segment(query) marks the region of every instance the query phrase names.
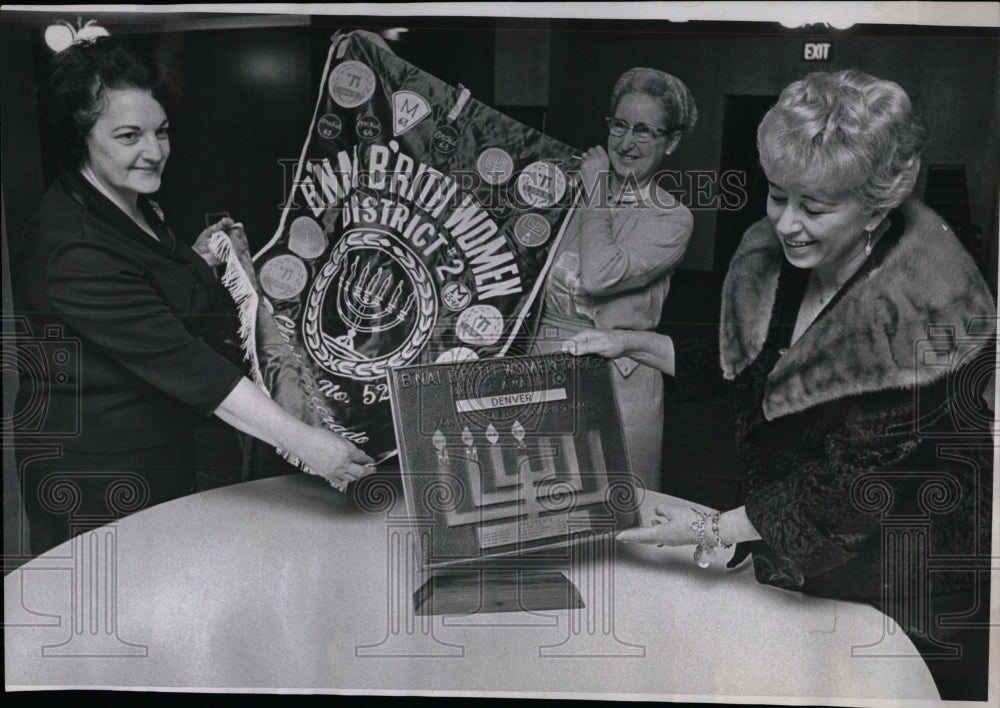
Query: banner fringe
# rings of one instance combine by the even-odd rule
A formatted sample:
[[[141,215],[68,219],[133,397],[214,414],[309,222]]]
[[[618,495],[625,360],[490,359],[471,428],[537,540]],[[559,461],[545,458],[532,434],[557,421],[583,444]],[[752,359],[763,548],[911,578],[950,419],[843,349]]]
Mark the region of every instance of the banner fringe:
[[[209,242],[209,248],[218,259],[224,262],[225,268],[220,281],[230,294],[236,305],[240,325],[238,332],[245,359],[251,364],[251,377],[257,387],[271,398],[261,372],[256,347],[256,327],[260,298],[250,278],[236,255],[231,239],[228,235],[221,231],[213,234]],[[290,452],[275,445],[276,452],[290,464],[310,474],[317,474],[311,468]],[[343,493],[347,487],[333,486]]]
[[[256,349],[256,321],[259,297],[250,279],[237,257],[230,238],[226,233],[219,231],[212,235],[208,244],[211,251],[218,259],[224,262],[225,266],[221,281],[232,297],[236,305],[239,319],[239,335],[244,354],[244,359],[251,363],[251,374],[255,384],[271,397],[263,381]]]

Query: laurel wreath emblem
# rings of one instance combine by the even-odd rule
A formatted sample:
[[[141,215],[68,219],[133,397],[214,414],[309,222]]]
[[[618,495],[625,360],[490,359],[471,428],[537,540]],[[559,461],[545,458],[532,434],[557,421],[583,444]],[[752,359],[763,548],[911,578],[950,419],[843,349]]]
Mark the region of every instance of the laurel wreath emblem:
[[[385,376],[389,368],[404,365],[416,357],[429,339],[436,321],[437,303],[430,274],[424,264],[406,247],[388,235],[365,228],[364,231],[347,232],[332,251],[329,259],[316,278],[309,293],[303,318],[303,342],[316,363],[330,373],[360,380],[373,380]],[[337,356],[324,342],[320,325],[323,303],[329,286],[341,268],[350,249],[359,247],[386,250],[401,264],[412,280],[417,299],[417,321],[401,347],[380,357],[363,361],[346,360]]]

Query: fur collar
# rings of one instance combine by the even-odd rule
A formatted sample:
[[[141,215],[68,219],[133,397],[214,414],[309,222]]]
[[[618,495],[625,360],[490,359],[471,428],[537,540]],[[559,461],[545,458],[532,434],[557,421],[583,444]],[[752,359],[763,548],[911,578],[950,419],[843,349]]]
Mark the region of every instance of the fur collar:
[[[766,381],[763,408],[768,420],[801,411],[818,404],[857,394],[924,385],[943,377],[995,333],[997,311],[990,294],[971,258],[938,215],[912,198],[901,206],[905,232],[881,262],[849,283],[839,300],[817,319],[778,362]],[[720,334],[721,365],[725,378],[731,380],[758,356],[766,338],[784,255],[776,234],[766,217],[748,229],[733,259],[724,284]]]

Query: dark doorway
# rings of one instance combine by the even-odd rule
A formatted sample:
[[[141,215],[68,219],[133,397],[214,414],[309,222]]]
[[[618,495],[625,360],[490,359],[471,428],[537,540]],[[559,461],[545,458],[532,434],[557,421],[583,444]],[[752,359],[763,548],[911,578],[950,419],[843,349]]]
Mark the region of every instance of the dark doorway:
[[[734,169],[745,174],[747,201],[737,209],[721,208],[718,214],[713,268],[716,273],[724,274],[744,232],[748,227],[766,214],[767,183],[760,167],[756,141],[757,128],[764,115],[777,101],[777,96],[729,95],[725,101],[721,156],[720,175]]]
[[[729,170],[743,172],[747,199],[736,209],[727,209],[724,204],[718,212],[713,272],[679,271],[674,274],[659,329],[676,338],[713,339],[718,326],[723,278],[744,231],[766,213],[767,184],[760,168],[756,144],[756,131],[761,118],[776,101],[777,96],[726,96],[723,124],[720,175]],[[716,508],[732,508],[742,503],[742,476],[732,432],[728,395],[721,395],[705,400],[680,400],[668,394],[665,400],[663,451],[664,457],[661,490],[669,494]]]

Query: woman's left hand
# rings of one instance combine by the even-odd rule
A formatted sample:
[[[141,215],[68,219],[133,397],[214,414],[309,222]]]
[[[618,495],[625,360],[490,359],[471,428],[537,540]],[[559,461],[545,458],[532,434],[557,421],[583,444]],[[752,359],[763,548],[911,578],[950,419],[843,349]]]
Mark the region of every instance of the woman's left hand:
[[[197,254],[211,267],[215,267],[224,264],[212,252],[209,246],[209,241],[214,234],[220,231],[225,232],[236,223],[229,217],[224,217],[201,232],[192,246],[192,250]]]
[[[616,534],[616,540],[626,543],[633,542],[672,546],[695,545],[699,542],[698,534],[691,528],[692,522],[698,521],[700,517],[691,507],[672,503],[664,503],[655,507],[654,514],[649,526],[638,527],[622,531]]]

